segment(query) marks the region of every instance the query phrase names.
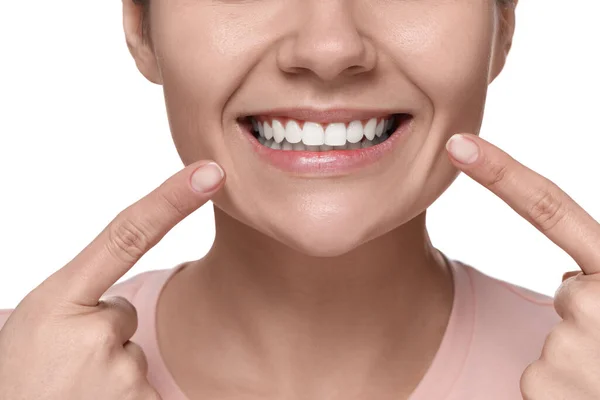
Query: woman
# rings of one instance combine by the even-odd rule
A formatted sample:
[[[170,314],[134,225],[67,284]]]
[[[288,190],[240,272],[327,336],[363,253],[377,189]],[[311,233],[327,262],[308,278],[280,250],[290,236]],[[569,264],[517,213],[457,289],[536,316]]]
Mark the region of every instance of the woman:
[[[146,197],[122,212],[87,248],[28,295],[14,311],[5,313],[0,338],[0,399],[325,399],[506,399],[597,398],[595,352],[598,337],[596,272],[600,271],[597,224],[556,187],[478,137],[488,84],[500,74],[511,45],[515,5],[507,1],[483,0],[390,2],[386,1],[157,1],[139,4],[124,0],[124,26],[128,47],[141,73],[152,82],[163,85],[173,140],[186,167]],[[490,189],[573,256],[586,273],[568,279],[556,299],[556,312],[551,299],[493,279],[447,257],[432,246],[425,228],[426,209],[452,182],[460,169]],[[148,272],[114,285],[167,231],[209,199],[215,201],[216,239],[207,256],[169,269]]]

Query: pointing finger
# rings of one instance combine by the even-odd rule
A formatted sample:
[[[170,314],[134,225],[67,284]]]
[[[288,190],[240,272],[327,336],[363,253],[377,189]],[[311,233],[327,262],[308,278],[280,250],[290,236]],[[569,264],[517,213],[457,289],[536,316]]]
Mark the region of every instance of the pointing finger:
[[[201,206],[220,188],[224,175],[223,171],[216,163],[203,161],[189,165],[165,181],[156,189],[121,212],[116,217],[87,247],[65,266],[53,274],[44,284],[59,292],[61,297],[75,303],[92,306],[97,304],[100,297],[119,279],[147,252],[153,247],[178,223]]]
[[[475,135],[461,134],[452,137],[447,143],[451,161],[466,174],[504,200],[508,205],[569,254],[586,274],[600,273],[600,225],[571,198],[554,183],[521,164],[497,147]]]

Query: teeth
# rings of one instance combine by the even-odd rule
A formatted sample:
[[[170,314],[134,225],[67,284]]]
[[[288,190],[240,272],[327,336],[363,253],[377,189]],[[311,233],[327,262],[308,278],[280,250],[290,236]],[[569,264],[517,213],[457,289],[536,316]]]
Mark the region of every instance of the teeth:
[[[305,122],[304,124],[302,142],[306,145],[314,145],[319,146],[324,144],[324,131],[323,127],[319,124],[311,122]]]
[[[350,143],[357,143],[361,141],[363,137],[363,127],[361,122],[359,121],[352,121],[349,125],[347,129],[347,141]]]
[[[258,123],[255,121],[254,121],[258,126],[259,136],[263,138],[264,138],[265,134],[264,136],[264,128],[262,123]]]
[[[366,140],[356,143],[347,143],[342,146],[318,145],[306,145],[301,142],[292,144],[285,139],[279,144],[274,138],[268,140],[262,137],[258,138],[259,142],[265,146],[275,150],[296,151],[301,151],[322,152],[334,150],[354,150],[371,147],[381,143],[386,140],[389,136],[384,134],[380,137],[376,137],[372,140]]]
[[[264,131],[264,135],[267,140],[269,140],[273,138],[273,130],[270,125],[266,122],[264,122],[263,127]]]
[[[377,121],[374,117],[367,122],[367,123],[364,128],[364,133],[365,137],[369,140],[373,140],[373,139],[375,135],[375,131],[377,123]]]
[[[376,125],[375,135],[380,138],[384,131],[385,124],[384,120],[382,120]]]
[[[281,143],[284,139],[286,135],[286,131],[281,122],[277,120],[273,120],[272,125],[273,123],[273,129],[274,133],[273,136],[275,140],[277,143]]]
[[[306,146],[303,143],[299,142],[301,143],[297,143],[293,144],[293,150],[296,151],[304,151],[306,150]]]
[[[251,121],[254,132],[258,132],[258,139],[261,144],[276,150],[313,151],[352,150],[371,147],[385,141],[389,136],[389,131],[394,125],[395,117],[384,119],[370,118],[365,125],[358,119],[347,124],[343,123],[331,123],[326,126],[312,122],[305,122],[301,128],[299,121],[289,120],[284,124],[279,120],[274,118],[268,121],[258,121],[252,117]]]
[[[328,125],[325,131],[324,141],[326,145],[335,146],[342,146],[346,144],[347,130],[343,123],[333,123]]]
[[[288,142],[293,143],[297,143],[301,142],[302,138],[302,130],[299,125],[296,121],[290,120],[286,125],[286,130],[285,137]]]

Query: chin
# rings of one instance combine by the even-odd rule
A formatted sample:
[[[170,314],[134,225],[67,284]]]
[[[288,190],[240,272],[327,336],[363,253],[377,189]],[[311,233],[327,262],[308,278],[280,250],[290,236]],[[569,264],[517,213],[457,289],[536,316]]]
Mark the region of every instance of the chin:
[[[285,232],[286,236],[279,240],[285,245],[303,254],[313,257],[335,257],[343,255],[359,247],[364,241],[357,237],[346,237],[339,235],[331,235],[327,234],[322,231],[318,232],[313,231],[305,232],[296,231],[298,232]]]
[[[334,257],[343,255],[357,248],[374,237],[369,226],[364,225],[368,221],[374,220],[365,214],[360,218],[356,217],[356,212],[351,215],[328,215],[320,218],[315,216],[298,214],[293,218],[289,218],[274,220],[268,228],[268,235],[274,238],[283,244],[303,254],[314,257]]]

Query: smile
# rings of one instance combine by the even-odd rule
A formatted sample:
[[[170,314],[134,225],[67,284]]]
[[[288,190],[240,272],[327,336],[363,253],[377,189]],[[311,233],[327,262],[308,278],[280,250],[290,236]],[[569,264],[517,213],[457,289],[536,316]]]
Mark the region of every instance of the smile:
[[[294,110],[285,112],[252,115],[237,120],[257,153],[264,160],[276,167],[285,171],[303,174],[330,175],[345,174],[356,168],[363,167],[377,160],[390,150],[397,137],[411,125],[412,115],[405,113],[386,114],[343,111],[322,113],[311,111]],[[313,117],[302,120],[302,116]]]
[[[250,117],[252,128],[252,133],[261,144],[272,149],[292,151],[310,151],[317,152],[339,150],[353,150],[371,147],[387,140],[398,127],[399,119],[395,114],[385,118],[372,118],[365,121],[355,120],[348,123],[337,122],[325,125],[314,122],[280,118]]]

